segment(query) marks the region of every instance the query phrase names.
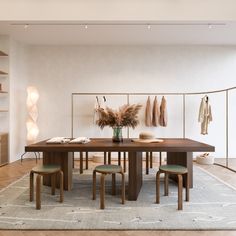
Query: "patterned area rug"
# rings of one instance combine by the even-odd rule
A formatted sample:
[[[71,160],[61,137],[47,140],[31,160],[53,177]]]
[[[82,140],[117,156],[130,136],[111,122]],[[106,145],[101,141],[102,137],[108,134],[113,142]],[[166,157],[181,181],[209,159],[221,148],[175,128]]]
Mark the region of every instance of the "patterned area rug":
[[[236,229],[236,189],[220,181],[211,175],[196,166],[194,169],[194,188],[190,190],[190,202],[184,202],[182,211],[177,211],[177,185],[171,181],[169,187],[170,189],[168,198],[163,196],[163,180],[161,187],[162,194],[160,204],[155,204],[155,176],[156,170],[152,170],[148,176],[144,174],[144,182],[139,197],[137,201],[126,201],[125,205],[120,205],[120,191],[117,191],[117,196],[111,196],[111,180],[107,177],[106,188],[105,210],[99,210],[99,194],[97,186],[97,200],[93,201],[91,198],[92,194],[92,179],[91,170],[85,171],[84,175],[80,175],[78,170],[74,171],[73,179],[74,185],[73,191],[69,192],[65,192],[65,201],[61,205],[58,201],[58,190],[55,196],[50,196],[50,188],[44,186],[42,190],[42,210],[35,210],[35,202],[29,203],[29,175],[25,176],[16,182],[4,189],[0,191],[0,229],[89,229],[93,230],[97,229],[122,230],[153,229],[164,230],[207,230]],[[120,179],[117,176],[117,190],[119,190]]]

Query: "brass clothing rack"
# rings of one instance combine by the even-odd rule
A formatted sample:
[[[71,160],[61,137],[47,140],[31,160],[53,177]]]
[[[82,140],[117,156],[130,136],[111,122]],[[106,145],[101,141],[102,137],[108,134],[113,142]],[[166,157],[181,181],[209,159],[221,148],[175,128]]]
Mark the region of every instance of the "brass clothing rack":
[[[231,87],[226,89],[215,90],[211,91],[189,92],[162,92],[140,93],[126,93],[128,92],[120,93],[115,92],[107,93],[108,92],[102,93],[101,92],[95,93],[94,92],[88,93],[83,93],[75,92],[71,94],[71,136],[73,139],[74,131],[73,133],[74,113],[74,97],[77,96],[84,96],[88,95],[101,96],[109,95],[120,96],[126,96],[127,105],[128,103],[129,105],[130,97],[131,96],[146,96],[165,95],[182,96],[183,120],[183,126],[182,135],[184,139],[186,136],[186,98],[187,96],[200,95],[210,94],[221,93],[225,93],[225,98],[226,114],[225,112],[226,120],[226,125],[225,129],[226,139],[225,143],[226,147],[226,165],[216,164],[233,171],[236,172],[236,170],[229,168],[229,115],[229,91],[234,90],[236,90],[236,85],[235,87]],[[129,127],[127,130],[127,136],[129,139]]]

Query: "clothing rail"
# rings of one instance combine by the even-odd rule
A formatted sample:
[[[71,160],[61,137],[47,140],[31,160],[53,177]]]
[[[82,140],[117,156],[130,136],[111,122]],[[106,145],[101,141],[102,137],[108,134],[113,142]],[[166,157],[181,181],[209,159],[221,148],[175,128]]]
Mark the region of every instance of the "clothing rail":
[[[236,170],[229,168],[229,115],[229,91],[234,90],[236,90],[236,85],[235,87],[231,87],[226,89],[215,90],[211,91],[189,92],[162,92],[140,93],[129,93],[125,92],[123,93],[113,92],[107,93],[109,92],[101,93],[102,92],[94,93],[95,92],[87,93],[83,93],[75,92],[71,94],[71,137],[73,138],[74,133],[73,132],[74,126],[73,128],[74,118],[74,96],[87,96],[85,95],[103,96],[107,95],[122,96],[120,95],[126,96],[127,102],[127,104],[129,104],[130,98],[130,96],[142,96],[161,95],[165,95],[182,96],[183,120],[183,129],[182,134],[184,139],[186,136],[186,96],[199,95],[210,94],[221,93],[225,93],[225,98],[226,114],[225,112],[226,120],[226,125],[225,129],[226,139],[225,146],[226,144],[226,166],[220,164],[216,164],[235,172],[236,172]],[[129,127],[127,130],[127,136],[129,139]]]

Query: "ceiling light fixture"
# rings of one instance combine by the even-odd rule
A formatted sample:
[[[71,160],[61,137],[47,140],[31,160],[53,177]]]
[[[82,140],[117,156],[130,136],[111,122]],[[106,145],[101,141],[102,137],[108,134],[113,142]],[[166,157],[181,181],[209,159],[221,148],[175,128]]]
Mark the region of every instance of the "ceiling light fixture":
[[[212,29],[212,24],[208,24],[208,28],[211,29]]]
[[[149,23],[147,27],[150,31],[151,28],[151,25]]]
[[[25,31],[27,28],[28,30],[29,24],[25,24],[24,27]]]
[[[88,25],[85,25],[84,28],[87,29],[88,29]]]

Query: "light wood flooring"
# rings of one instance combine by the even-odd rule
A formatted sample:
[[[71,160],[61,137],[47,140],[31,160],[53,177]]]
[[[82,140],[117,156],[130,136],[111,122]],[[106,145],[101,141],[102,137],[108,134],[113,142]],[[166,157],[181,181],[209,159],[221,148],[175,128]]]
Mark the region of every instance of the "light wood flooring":
[[[150,236],[236,236],[236,231],[147,231],[86,231],[20,231],[0,230],[0,236],[16,236],[14,235],[23,236],[54,236],[52,235],[61,236],[78,236],[76,235],[83,236],[144,236],[148,234]],[[0,167],[0,189],[1,189],[20,178],[24,175],[28,173],[32,167],[36,165],[35,160],[33,159],[26,159],[22,162],[18,161],[2,167]],[[235,173],[221,167],[213,165],[211,166],[199,166],[212,174],[216,176],[220,179],[236,187],[236,175]],[[79,161],[76,161],[75,166],[79,168]],[[95,164],[93,163],[89,163],[90,166]]]

